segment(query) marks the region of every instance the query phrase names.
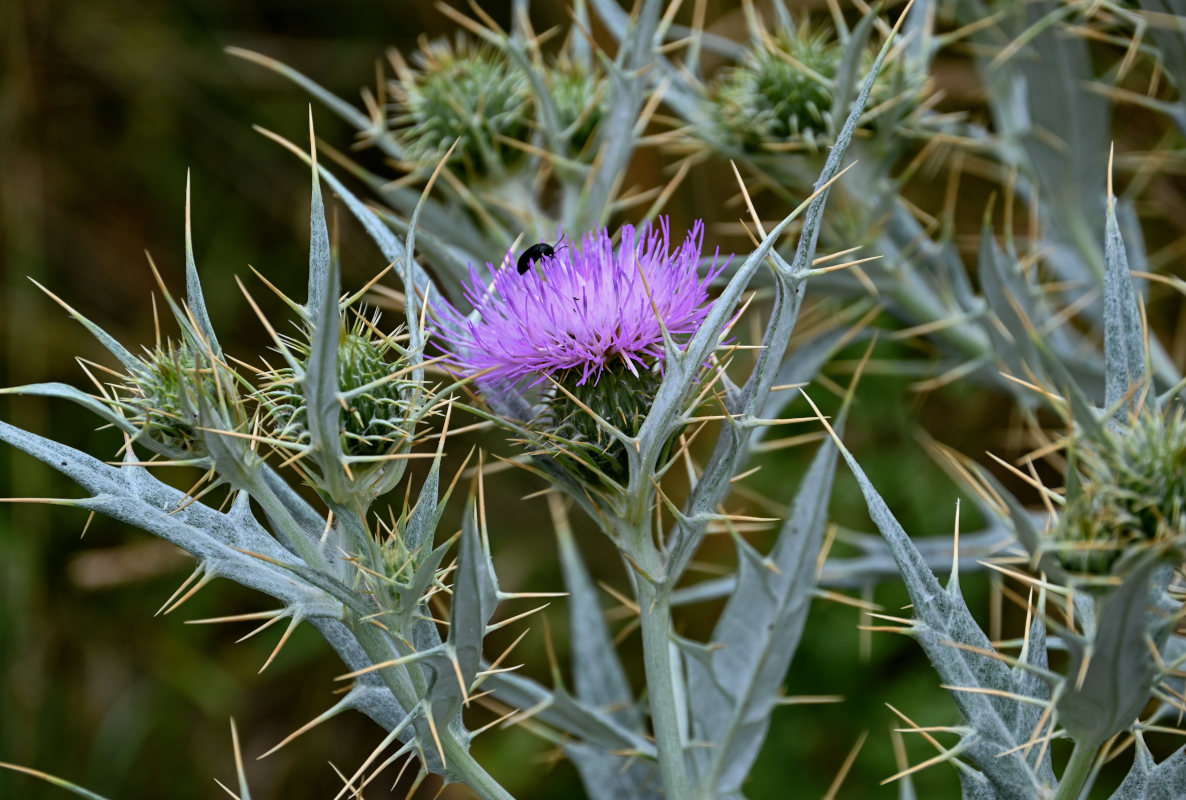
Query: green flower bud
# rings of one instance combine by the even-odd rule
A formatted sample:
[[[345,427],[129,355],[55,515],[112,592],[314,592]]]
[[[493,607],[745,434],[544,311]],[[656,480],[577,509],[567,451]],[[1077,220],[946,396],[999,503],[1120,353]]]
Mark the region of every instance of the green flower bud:
[[[411,442],[414,433],[409,424],[414,408],[424,390],[415,380],[397,377],[406,364],[403,352],[394,341],[395,335],[386,336],[376,333],[377,317],[369,323],[359,319],[351,326],[342,318],[338,354],[339,392],[348,400],[339,415],[342,450],[347,456],[381,456]],[[301,449],[309,444],[308,411],[300,378],[293,368],[285,367],[266,374],[266,383],[258,395],[264,410],[265,429],[269,437],[292,444],[292,449]],[[309,348],[308,342],[289,342],[288,346],[301,356],[303,364],[308,362]]]
[[[816,33],[804,24],[796,31],[785,31],[750,49],[743,63],[725,70],[711,91],[716,123],[725,138],[747,149],[760,150],[766,144],[802,139],[812,145],[817,138],[831,136],[828,119],[833,103],[832,90],[842,56],[842,47],[824,32]]]
[[[171,449],[198,457],[206,456],[207,451],[197,424],[200,402],[215,403],[218,397],[225,396],[240,379],[227,367],[220,364],[218,380],[205,359],[195,359],[193,350],[186,344],[167,340],[141,359],[142,367],[126,377],[123,383],[114,385],[110,404],[139,426],[148,438]]]
[[[526,141],[530,133],[531,97],[527,81],[504,56],[492,47],[479,45],[459,36],[454,45],[443,39],[422,44],[420,52],[413,58],[414,68],[400,70],[400,79],[391,86],[397,102],[391,122],[396,128],[396,138],[416,167],[434,169],[456,140],[461,139],[449,160],[450,167],[463,170],[471,178],[484,177],[516,162],[524,152],[503,140]]]
[[[542,451],[562,464],[583,483],[597,484],[607,478],[622,486],[629,478],[627,454],[622,443],[611,435],[588,411],[593,413],[629,436],[637,436],[663,379],[657,367],[634,374],[621,365],[604,369],[595,379],[579,384],[581,373],[577,370],[552,376],[566,391],[554,388],[546,401],[546,411],[532,426],[549,434],[539,442]]]
[[[1174,549],[1186,547],[1186,516],[1182,515],[1186,499],[1186,418],[1181,404],[1160,412],[1145,407],[1126,425],[1109,422],[1100,441],[1081,440],[1074,443],[1069,451],[1077,463],[1079,481],[1068,493],[1066,506],[1055,531],[1060,561],[1070,571],[1092,574],[1107,574],[1116,570],[1123,554],[1153,546]]]
[[[577,64],[562,57],[548,72],[550,94],[557,113],[559,130],[568,133],[571,155],[590,161],[595,154],[588,146],[605,112],[605,94],[601,81]]]

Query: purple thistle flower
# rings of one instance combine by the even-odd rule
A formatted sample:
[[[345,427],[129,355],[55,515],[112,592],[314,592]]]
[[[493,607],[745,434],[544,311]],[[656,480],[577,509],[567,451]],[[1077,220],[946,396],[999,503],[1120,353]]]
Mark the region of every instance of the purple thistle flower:
[[[537,264],[535,269],[520,276],[509,258],[500,269],[488,264],[494,278],[489,288],[472,266],[464,294],[480,316],[472,321],[444,302],[441,306],[443,349],[466,374],[486,371],[493,378],[536,385],[556,373],[579,375],[576,385],[598,381],[602,373],[620,366],[637,376],[665,358],[661,323],[676,340],[696,333],[711,307],[708,286],[724,267],[714,265],[702,280],[697,271],[704,230],[703,222],[697,221],[685,240],[673,253],[669,245],[669,220],[661,217],[657,226],[649,223],[639,231],[627,224],[615,249],[606,230],[585,234],[579,247],[569,243]]]

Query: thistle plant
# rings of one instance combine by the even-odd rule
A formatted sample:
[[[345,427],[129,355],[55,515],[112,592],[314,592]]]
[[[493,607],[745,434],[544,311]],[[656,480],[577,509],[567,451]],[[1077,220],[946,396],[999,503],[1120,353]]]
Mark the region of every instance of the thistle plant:
[[[950,761],[967,799],[1071,800],[1102,786],[1101,765],[1135,741],[1132,769],[1113,798],[1184,795],[1186,747],[1156,764],[1143,738],[1169,728],[1181,704],[1183,505],[1186,435],[1180,370],[1141,320],[1145,257],[1136,202],[1103,191],[1105,121],[1125,70],[1097,74],[1085,44],[1161,18],[1110,5],[913,4],[892,19],[796,19],[777,1],[768,20],[745,3],[746,44],[709,34],[698,12],[682,27],[677,4],[643,0],[631,14],[612,0],[576,1],[566,36],[536,36],[525,1],[506,30],[475,5],[472,17],[446,10],[463,32],[399,56],[356,108],[292,68],[257,53],[233,52],[297,81],[387,159],[366,167],[329,145],[305,148],[268,133],[307,164],[312,178],[307,298],[279,297],[290,319],[261,318],[273,348],[253,359],[227,356],[207,313],[187,221],[184,301],[161,289],[177,331],[137,356],[67,305],[119,364],[92,394],[59,383],[17,387],[8,393],[77,402],[122,433],[121,462],[111,465],[56,441],[0,422],[0,438],[76,480],[89,496],[55,503],[104,513],[171,541],[197,558],[197,570],[166,606],[172,611],[215,577],[227,577],[280,601],[277,609],[243,618],[288,621],[272,661],[300,622],[315,627],[345,663],[349,689],[316,723],[359,709],[384,731],[379,747],[360,757],[344,791],[359,793],[397,759],[416,764],[415,790],[430,773],[488,800],[511,798],[504,780],[470,753],[474,738],[502,722],[523,722],[571,760],[593,800],[744,798],[815,598],[829,586],[870,592],[879,581],[900,579],[911,596],[910,618],[890,626],[917,639],[960,713],[956,744],[895,775],[906,798],[918,767]],[[820,371],[848,343],[870,344],[856,376],[871,366],[876,325],[896,339],[924,339],[936,358],[893,368],[920,371],[924,390],[964,380],[1005,393],[1039,444],[1008,476],[1035,491],[1040,510],[1027,510],[989,469],[943,449],[954,469],[976,489],[986,528],[951,544],[909,538],[843,439],[861,407],[855,386],[841,387]],[[516,443],[493,457],[525,467],[538,481],[556,532],[554,582],[570,624],[567,668],[514,672],[485,640],[520,614],[493,621],[504,600],[489,547],[515,530],[486,505],[486,455],[477,457],[457,530],[438,531],[466,471],[442,487],[446,447],[465,429],[496,426]],[[696,163],[732,158],[752,248],[722,260],[717,229],[701,220],[675,238],[664,210]],[[774,430],[815,422],[827,433],[796,486],[780,474],[777,519],[738,510]],[[1000,201],[987,199],[972,268],[950,204],[929,215],[906,196],[915,179],[946,169],[953,199],[963,164],[974,162],[1000,189]],[[1018,643],[989,638],[964,600],[959,574],[990,556],[990,566],[1024,588],[1025,634]],[[618,555],[620,596],[642,638],[637,670],[610,628],[578,535],[582,526],[600,529]],[[970,43],[993,121],[939,111],[929,76],[938,56]],[[340,259],[328,233],[324,186],[367,233],[387,267],[363,288],[343,294]],[[830,501],[839,457],[853,472],[881,537],[851,533],[858,556],[831,555]],[[706,581],[695,576],[706,540],[717,533],[733,542],[737,565]],[[1172,32],[1162,26],[1150,46],[1128,39],[1182,88]],[[673,175],[663,186],[631,187],[627,168],[644,149]],[[723,600],[708,636],[685,630],[684,604]],[[1180,124],[1181,97],[1152,91],[1144,103]],[[183,493],[155,473],[164,468],[197,469],[198,485]],[[792,386],[816,413],[808,419],[787,416]],[[836,414],[822,414],[814,401],[825,388],[841,395]],[[1047,487],[1035,462],[1048,459],[1064,485]],[[745,538],[757,526],[774,526],[768,549]],[[613,43],[605,52],[590,37],[594,18]],[[1039,220],[1024,236],[1014,229],[1020,210]],[[714,73],[705,66],[709,49],[729,60]],[[1066,432],[1044,433],[1051,410]],[[932,572],[953,559],[946,587]],[[808,312],[831,320],[803,330]],[[994,201],[1006,209],[998,236]],[[1068,758],[1049,743],[1069,740]]]

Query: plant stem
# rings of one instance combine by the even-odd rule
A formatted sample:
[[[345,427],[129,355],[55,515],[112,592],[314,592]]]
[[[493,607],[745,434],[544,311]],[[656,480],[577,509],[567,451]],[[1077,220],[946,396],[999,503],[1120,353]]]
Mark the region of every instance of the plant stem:
[[[473,757],[461,743],[451,733],[442,737],[442,747],[447,763],[447,770],[450,776],[454,776],[469,787],[484,800],[514,800],[513,796],[492,777]]]
[[[691,797],[683,748],[679,716],[677,712],[670,654],[671,630],[670,603],[669,593],[663,588],[654,586],[644,576],[637,580],[648,696],[660,768],[665,789],[665,800],[687,800]]]
[[[1060,781],[1058,788],[1053,800],[1077,800],[1083,793],[1089,780],[1098,751],[1098,745],[1088,743],[1081,741],[1076,741],[1069,761]]]

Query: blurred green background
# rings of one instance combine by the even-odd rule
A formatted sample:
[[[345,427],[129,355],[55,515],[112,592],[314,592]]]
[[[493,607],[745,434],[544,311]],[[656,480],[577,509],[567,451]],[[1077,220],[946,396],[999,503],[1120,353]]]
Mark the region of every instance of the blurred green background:
[[[131,346],[153,341],[152,279],[142,251],[149,250],[171,286],[181,287],[185,172],[192,169],[195,248],[215,326],[230,351],[254,362],[267,343],[234,282],[236,274],[258,291],[251,264],[284,289],[300,293],[307,261],[308,176],[297,160],[250,129],[254,123],[304,141],[308,98],[275,76],[222,52],[229,45],[251,48],[289,63],[348,99],[374,80],[374,65],[388,46],[411,49],[418,35],[442,35],[454,28],[429,2],[319,2],[282,0],[203,0],[199,2],[10,0],[0,4],[0,316],[0,381],[7,386],[54,380],[87,385],[74,355],[105,362],[97,346],[25,277],[35,278]],[[333,702],[341,665],[314,632],[302,627],[266,672],[257,674],[280,635],[278,628],[236,645],[248,626],[184,626],[182,621],[265,609],[270,601],[226,582],[215,582],[168,618],[152,617],[192,568],[191,559],[144,534],[96,518],[82,539],[85,513],[42,505],[0,505],[0,759],[53,773],[115,799],[222,797],[213,779],[234,780],[229,717],[237,720],[254,798],[332,797],[342,785],[331,764],[349,775],[383,737],[360,714],[338,718],[261,762],[254,758]],[[790,694],[844,695],[843,703],[782,708],[748,789],[752,800],[823,797],[853,744],[867,731],[870,736],[837,798],[896,797],[897,789],[879,783],[897,770],[889,730],[898,724],[887,702],[925,726],[955,723],[955,711],[912,641],[879,633],[864,657],[857,626],[866,622],[854,608],[819,600],[788,678]],[[846,438],[908,530],[938,535],[951,532],[959,491],[927,457],[913,434],[919,428],[969,454],[1005,448],[1008,401],[983,390],[958,387],[922,397],[902,378],[868,377]],[[527,475],[505,472],[491,477],[491,539],[502,585],[510,590],[559,590],[545,502],[519,499],[542,487]],[[478,758],[522,800],[582,796],[575,772],[542,741],[521,728],[485,736],[474,745]],[[101,455],[114,453],[120,440],[70,404],[0,397],[1,418]],[[729,223],[739,214],[714,199],[735,190],[725,164],[711,164],[694,175],[672,202],[677,224],[705,214]],[[79,490],[23,454],[1,448],[0,497],[75,497]],[[359,285],[384,265],[379,254],[344,215],[340,229],[347,284]],[[750,484],[785,503],[809,449],[780,454]],[[855,485],[842,470],[834,503],[835,519],[850,528],[871,529]],[[549,681],[544,626],[537,620],[515,656],[539,679]],[[582,541],[596,576],[621,587],[622,573],[610,546],[591,534]],[[0,798],[63,797],[62,790],[0,770]],[[956,796],[955,772],[941,765],[916,777],[920,797]],[[682,633],[705,637],[718,608],[695,605],[678,620]],[[319,136],[344,146],[351,133],[319,106],[314,111]],[[562,600],[545,611],[558,653],[568,637]],[[722,33],[742,30],[734,3],[711,2],[709,19],[725,16]],[[987,581],[980,575],[964,581],[973,610],[988,609]],[[536,29],[565,22],[563,4],[537,4]],[[702,560],[729,565],[733,548],[724,537],[709,542]],[[660,161],[646,153],[636,163],[639,183],[660,181]],[[903,591],[887,585],[875,597],[891,614],[907,602]],[[408,788],[378,782],[367,797],[403,797]],[[924,742],[907,742],[911,764],[934,755]],[[489,14],[506,24],[509,3],[482,2]],[[724,252],[745,247],[735,236],[718,235]],[[967,74],[967,64],[952,63],[952,84]],[[496,435],[481,441],[504,454],[508,447]],[[439,784],[429,780],[417,797],[433,797]],[[626,639],[627,658],[637,655],[637,640]],[[467,797],[467,791],[451,786],[444,797]],[[491,644],[509,644],[520,627]]]

